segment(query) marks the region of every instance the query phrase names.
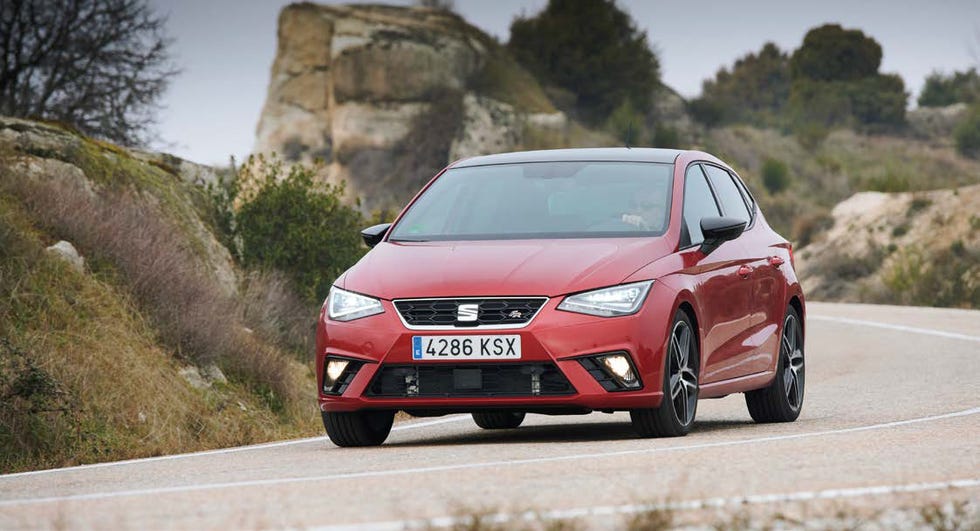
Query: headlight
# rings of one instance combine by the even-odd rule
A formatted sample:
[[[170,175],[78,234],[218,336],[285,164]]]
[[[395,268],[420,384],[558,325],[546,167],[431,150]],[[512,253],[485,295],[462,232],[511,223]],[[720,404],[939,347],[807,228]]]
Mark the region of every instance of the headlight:
[[[346,291],[336,287],[331,287],[327,300],[328,317],[332,320],[339,321],[349,321],[377,314],[383,313],[383,306],[379,300],[352,292]]]
[[[645,299],[653,282],[652,280],[604,288],[568,296],[559,305],[557,309],[561,310],[604,317],[611,317],[629,315],[637,312]]]

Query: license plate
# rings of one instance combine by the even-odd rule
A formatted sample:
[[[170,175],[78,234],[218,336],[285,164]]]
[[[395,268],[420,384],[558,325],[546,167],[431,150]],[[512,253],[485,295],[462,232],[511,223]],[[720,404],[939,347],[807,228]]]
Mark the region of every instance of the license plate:
[[[517,335],[500,335],[460,336],[413,336],[413,360],[458,360],[521,359],[521,337]]]

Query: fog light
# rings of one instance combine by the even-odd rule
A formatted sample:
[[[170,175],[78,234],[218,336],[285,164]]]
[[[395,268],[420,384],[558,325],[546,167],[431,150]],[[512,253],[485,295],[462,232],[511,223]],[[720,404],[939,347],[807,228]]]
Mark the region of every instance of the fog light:
[[[362,362],[339,358],[327,358],[325,365],[322,391],[327,394],[342,394],[353,379],[353,377],[362,364]]]
[[[612,355],[601,358],[604,366],[616,377],[625,382],[631,382],[636,380],[635,375],[629,362],[625,355],[618,354],[616,355]]]
[[[349,364],[349,360],[337,359],[330,359],[327,363],[327,367],[326,372],[327,378],[324,384],[328,384],[332,387],[341,376]]]
[[[632,363],[630,356],[625,352],[613,352],[615,353],[602,354],[579,358],[581,364],[602,386],[606,391],[617,391],[636,390],[642,387],[638,374]]]

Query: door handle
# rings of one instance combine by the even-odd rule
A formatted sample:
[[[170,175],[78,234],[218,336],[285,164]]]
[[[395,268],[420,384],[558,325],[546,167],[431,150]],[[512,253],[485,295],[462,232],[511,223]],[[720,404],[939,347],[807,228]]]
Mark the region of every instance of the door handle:
[[[784,264],[784,260],[780,257],[776,256],[771,256],[768,260],[770,265],[775,266],[773,267],[778,267]]]
[[[743,278],[748,278],[751,274],[753,272],[753,268],[750,267],[746,265],[742,265],[738,270],[737,274]]]

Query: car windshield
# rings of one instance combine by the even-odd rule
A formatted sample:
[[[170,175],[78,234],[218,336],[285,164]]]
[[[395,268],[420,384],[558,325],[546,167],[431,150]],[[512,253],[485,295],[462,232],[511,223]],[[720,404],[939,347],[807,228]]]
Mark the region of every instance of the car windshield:
[[[672,164],[625,162],[538,162],[532,163],[493,165],[450,169],[431,185],[398,222],[390,236],[390,241],[472,240],[654,236],[663,235],[668,220],[672,177]]]

